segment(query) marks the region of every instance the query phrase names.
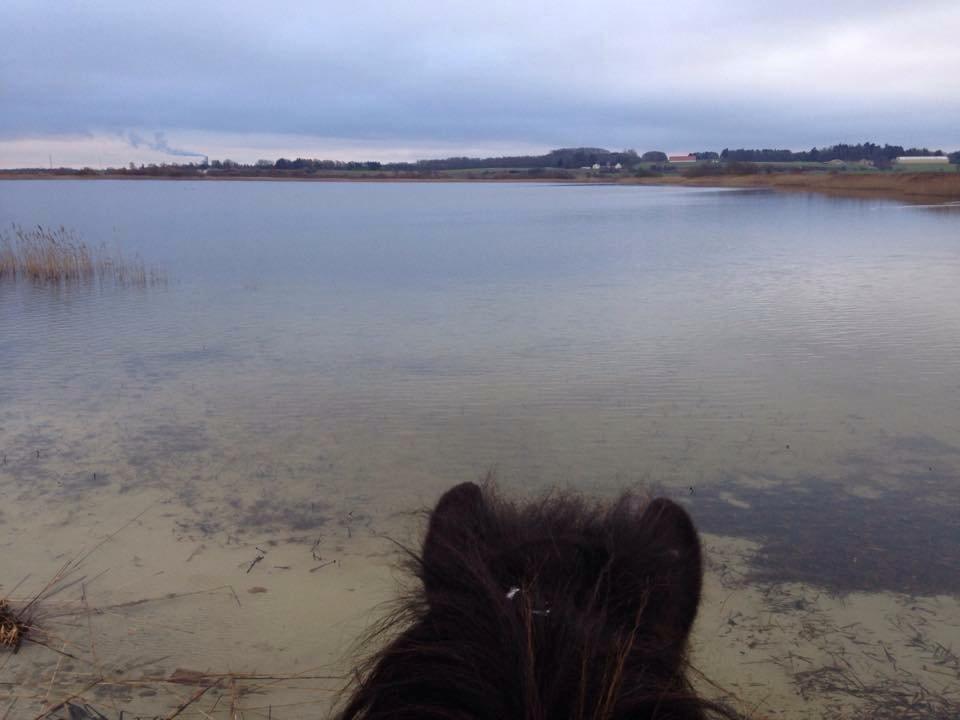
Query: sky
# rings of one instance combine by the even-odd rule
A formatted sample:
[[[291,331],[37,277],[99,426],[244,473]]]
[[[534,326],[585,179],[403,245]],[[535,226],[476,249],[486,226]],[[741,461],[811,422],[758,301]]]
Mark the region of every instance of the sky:
[[[866,140],[953,150],[960,148],[960,2],[956,0],[672,0],[658,3],[641,0],[441,0],[260,1],[3,0],[0,4],[0,167],[103,166],[226,158],[242,162],[298,156],[337,159],[407,160],[430,157],[531,153],[572,146],[681,152],[741,147],[803,148]]]

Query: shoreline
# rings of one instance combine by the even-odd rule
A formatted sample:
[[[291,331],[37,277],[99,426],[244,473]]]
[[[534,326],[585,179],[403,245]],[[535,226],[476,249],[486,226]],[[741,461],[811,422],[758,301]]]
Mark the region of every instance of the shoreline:
[[[895,200],[915,204],[935,204],[944,205],[960,201],[960,173],[903,173],[863,174],[797,173],[779,173],[773,174],[733,175],[698,178],[631,178],[626,184],[661,185],[707,188],[764,189],[786,192],[805,192],[837,197]]]
[[[475,175],[409,176],[358,175],[290,176],[245,175],[225,176],[151,176],[116,173],[89,175],[68,175],[28,172],[0,173],[0,180],[141,180],[219,182],[364,182],[388,183],[541,183],[583,185],[631,185],[706,188],[763,189],[786,192],[805,192],[838,197],[893,200],[916,204],[939,204],[960,203],[960,173],[912,173],[854,174],[805,172],[738,175],[722,175],[707,177],[664,176],[658,177],[613,177],[593,176],[568,178],[543,176],[501,176],[479,177]]]

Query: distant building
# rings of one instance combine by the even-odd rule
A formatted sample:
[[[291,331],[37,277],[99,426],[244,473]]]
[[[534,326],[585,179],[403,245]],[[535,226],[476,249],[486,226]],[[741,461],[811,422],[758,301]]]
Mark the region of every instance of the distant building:
[[[850,161],[846,161],[841,159],[833,159],[826,162],[826,165],[835,168],[847,168],[852,166],[864,168],[869,167],[874,167],[873,161],[866,159],[862,159]]]
[[[688,154],[686,155],[674,155],[668,156],[668,161],[672,164],[692,164],[697,162],[696,156],[692,154]]]
[[[596,163],[592,165],[591,169],[595,171],[599,171],[600,169],[600,167],[599,163]]]
[[[618,162],[613,167],[613,169],[618,171],[621,170],[622,170],[622,164]]]
[[[895,163],[899,165],[945,165],[949,164],[949,158],[945,156],[900,156],[895,159]]]

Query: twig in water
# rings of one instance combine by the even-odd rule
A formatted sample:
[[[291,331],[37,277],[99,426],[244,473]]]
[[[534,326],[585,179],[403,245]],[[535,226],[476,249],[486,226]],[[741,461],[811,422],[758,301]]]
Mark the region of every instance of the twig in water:
[[[182,713],[187,708],[192,704],[200,699],[210,689],[219,685],[220,681],[218,680],[217,682],[200,688],[189,698],[185,701],[171,714],[164,720],[172,720]]]
[[[262,550],[261,552],[258,547],[258,554],[253,560],[248,567],[246,572],[248,575],[256,564],[264,559],[265,555]]]

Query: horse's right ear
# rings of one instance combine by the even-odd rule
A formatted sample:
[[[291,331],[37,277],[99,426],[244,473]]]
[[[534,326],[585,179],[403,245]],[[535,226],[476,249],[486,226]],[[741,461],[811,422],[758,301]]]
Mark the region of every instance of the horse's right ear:
[[[672,636],[685,639],[693,624],[701,598],[703,566],[699,536],[691,518],[682,506],[666,498],[658,498],[648,504],[639,522],[647,537],[644,556],[654,592],[645,600],[648,613]]]
[[[466,482],[454,487],[444,493],[431,513],[428,529],[423,549],[424,582],[428,595],[441,583],[456,581],[457,572],[469,548],[477,542],[482,523],[484,500],[481,488],[476,483]]]

